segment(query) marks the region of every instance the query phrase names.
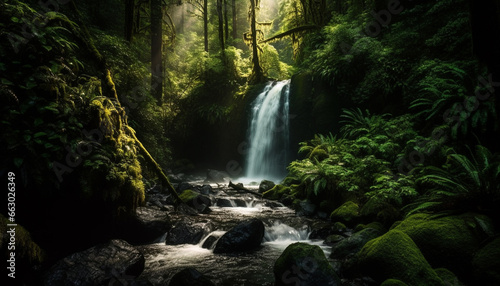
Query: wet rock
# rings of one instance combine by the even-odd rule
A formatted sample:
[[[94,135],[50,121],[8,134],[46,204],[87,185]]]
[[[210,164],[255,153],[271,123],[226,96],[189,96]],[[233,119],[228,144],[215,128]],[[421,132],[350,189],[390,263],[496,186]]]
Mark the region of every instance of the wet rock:
[[[194,187],[193,185],[187,182],[182,182],[178,184],[176,188],[177,193],[181,193],[186,190],[191,189],[195,188]]]
[[[208,196],[203,195],[193,190],[189,189],[187,189],[182,192],[179,196],[182,201],[189,206],[195,209],[200,213],[206,213],[210,211],[209,207],[212,205],[211,200]]]
[[[213,192],[213,190],[211,186],[209,185],[203,185],[196,188],[198,189],[198,190],[201,194],[208,195]]]
[[[331,213],[330,218],[333,221],[338,221],[343,223],[349,226],[353,226],[358,222],[360,217],[359,210],[359,205],[351,201],[348,201],[336,209]]]
[[[194,223],[187,220],[183,220],[176,223],[173,228],[169,231],[166,237],[166,245],[192,244],[198,244],[202,238],[212,232],[214,228],[212,222],[204,222]]]
[[[219,240],[216,245],[214,249],[214,253],[225,253],[242,252],[254,250],[255,248],[259,247],[261,243],[264,236],[265,229],[264,225],[262,221],[258,219],[253,219],[242,222],[224,234]]]
[[[345,239],[345,237],[341,235],[335,234],[331,235],[330,235],[325,239],[324,244],[329,245],[333,245]]]
[[[299,216],[312,216],[315,214],[317,207],[315,204],[308,200],[303,200],[302,202],[301,200],[297,206],[296,213]]]
[[[202,248],[209,249],[214,249],[216,244],[216,243],[221,236],[222,235],[211,234],[204,242],[202,245]]]
[[[331,258],[338,259],[345,259],[356,254],[356,253],[360,251],[363,246],[369,241],[383,234],[380,230],[370,228],[366,228],[339,242],[332,247]]]
[[[267,207],[274,208],[284,207],[285,206],[281,203],[273,201],[266,201],[264,205]]]
[[[247,205],[247,204],[244,200],[240,199],[235,199],[234,202],[235,203],[237,207],[246,207]]]
[[[232,204],[230,200],[223,198],[217,198],[216,205],[220,207],[232,207]]]
[[[140,244],[152,242],[159,237],[163,235],[172,228],[172,224],[168,215],[166,212],[154,208],[144,207],[138,207],[135,216],[131,219],[130,223],[126,224],[123,228],[124,233],[123,238],[134,244]]]
[[[320,247],[298,242],[288,246],[277,260],[274,265],[275,286],[294,285],[308,286],[325,285],[333,285],[331,286],[341,285],[341,281],[328,261]]]
[[[177,273],[172,277],[170,281],[169,286],[188,286],[186,285],[193,286],[215,286],[215,284],[210,281],[207,277],[194,268],[186,268]]]
[[[220,183],[224,183],[228,180],[230,176],[225,172],[218,171],[216,170],[208,169],[207,171],[207,175],[206,182]]]
[[[44,277],[44,285],[114,285],[120,281],[131,283],[141,274],[144,269],[145,261],[144,256],[136,249],[125,241],[121,240],[113,240],[107,243],[95,246],[84,251],[73,254],[59,261],[51,267]]]
[[[275,183],[271,181],[267,180],[262,180],[259,186],[258,192],[261,193],[263,193],[271,189],[275,186]]]

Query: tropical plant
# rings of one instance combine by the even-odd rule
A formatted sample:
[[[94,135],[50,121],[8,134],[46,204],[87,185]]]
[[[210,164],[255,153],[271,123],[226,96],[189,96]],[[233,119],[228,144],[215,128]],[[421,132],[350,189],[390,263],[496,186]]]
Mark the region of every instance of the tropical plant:
[[[449,155],[448,161],[442,168],[433,166],[424,167],[418,170],[421,174],[416,181],[420,188],[426,189],[425,193],[414,202],[405,208],[409,214],[417,212],[430,211],[435,212],[449,210],[471,210],[475,211],[499,214],[498,207],[500,200],[500,159],[497,154],[493,154],[484,146],[478,145],[470,158],[462,154],[453,154]]]

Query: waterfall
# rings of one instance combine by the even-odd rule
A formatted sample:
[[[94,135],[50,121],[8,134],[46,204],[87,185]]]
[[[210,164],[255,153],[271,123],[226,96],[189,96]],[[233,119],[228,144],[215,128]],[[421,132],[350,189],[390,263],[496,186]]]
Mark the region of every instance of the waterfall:
[[[286,175],[286,166],[288,162],[289,138],[289,86],[290,80],[285,81],[271,82],[267,84],[262,93],[259,94],[252,104],[251,119],[249,131],[248,135],[250,144],[247,156],[246,173],[246,178],[280,180]]]

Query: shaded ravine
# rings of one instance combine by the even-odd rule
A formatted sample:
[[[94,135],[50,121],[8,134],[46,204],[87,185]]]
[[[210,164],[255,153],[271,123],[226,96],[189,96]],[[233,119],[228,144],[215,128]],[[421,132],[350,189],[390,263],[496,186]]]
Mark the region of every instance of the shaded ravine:
[[[203,243],[210,234],[202,238],[198,244],[165,245],[164,239],[152,244],[137,246],[144,255],[146,262],[144,271],[141,276],[148,279],[154,285],[163,285],[175,274],[186,267],[193,267],[205,275],[217,285],[274,285],[273,267],[276,260],[288,245],[298,241],[321,246],[328,258],[330,248],[323,245],[323,240],[312,240],[308,239],[311,229],[326,225],[326,222],[296,216],[294,211],[278,203],[257,198],[250,194],[242,193],[226,188],[215,189],[210,196],[215,205],[211,207],[212,212],[189,218],[195,222],[214,224],[214,230],[211,234],[221,235],[242,221],[256,217],[265,223],[265,235],[260,247],[256,250],[248,252],[228,255],[224,254],[214,254],[212,249],[202,248]],[[171,217],[174,222],[185,219],[185,215],[171,213]],[[227,205],[228,200],[232,205],[221,207],[216,204]]]

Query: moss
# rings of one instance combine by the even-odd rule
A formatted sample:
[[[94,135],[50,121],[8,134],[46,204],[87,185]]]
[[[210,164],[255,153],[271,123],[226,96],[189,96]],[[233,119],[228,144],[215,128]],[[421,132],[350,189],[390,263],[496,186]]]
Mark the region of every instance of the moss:
[[[292,244],[287,247],[276,261],[273,268],[276,286],[283,285],[290,285],[293,281],[297,285],[332,285],[329,283],[333,282],[333,285],[340,285],[340,280],[319,246],[298,242]],[[299,270],[300,272],[294,271]]]
[[[0,215],[0,252],[6,256],[3,257],[9,257],[11,251],[15,251],[16,257],[16,265],[18,272],[23,273],[23,272],[41,264],[45,259],[45,253],[32,239],[30,233],[22,226],[18,224],[15,228],[15,249],[9,250],[8,245],[10,237],[9,233],[7,231],[11,228],[6,225],[10,223],[1,213]]]
[[[359,224],[355,227],[354,232],[356,232],[360,231],[364,229],[371,228],[375,229],[381,232],[381,233],[385,233],[387,231],[385,227],[379,222],[372,222],[368,224]]]
[[[348,201],[336,209],[331,213],[330,218],[333,221],[339,221],[347,224],[354,225],[355,223],[359,218],[360,217],[359,212],[359,205],[351,201]]]
[[[362,273],[371,277],[380,283],[391,278],[397,279],[409,285],[445,285],[442,281],[431,267],[422,254],[417,246],[408,235],[403,232],[396,230],[392,230],[380,237],[374,239],[366,243],[356,257],[357,265]]]
[[[455,274],[449,270],[445,268],[436,268],[438,269],[434,269],[434,270],[437,274],[443,281],[446,285],[461,286],[465,284],[461,283]],[[484,285],[486,284],[482,284],[480,285]]]
[[[409,285],[399,280],[395,279],[388,279],[384,281],[380,286],[406,286]]]
[[[456,273],[465,280],[469,279],[468,274],[470,273],[472,259],[475,252],[479,250],[480,241],[487,237],[482,229],[489,221],[486,217],[470,213],[466,213],[458,216],[434,216],[427,214],[416,214],[407,218],[394,228],[407,234],[418,246],[426,258],[433,267],[438,268],[444,267]]]
[[[492,241],[479,250],[477,254],[474,257],[472,263],[475,277],[474,279],[478,284],[483,285],[500,285],[500,238],[498,237]]]
[[[342,233],[347,231],[347,226],[344,224],[340,222],[335,222],[332,227],[334,231],[334,232],[338,233]]]
[[[185,203],[191,202],[192,201],[196,199],[199,195],[200,194],[190,189],[186,189],[188,190],[184,190],[179,196],[181,200]]]
[[[285,195],[290,193],[290,187],[277,184],[279,185],[276,185],[271,189],[263,193],[263,197],[267,199],[275,200],[279,200],[280,199]]]

